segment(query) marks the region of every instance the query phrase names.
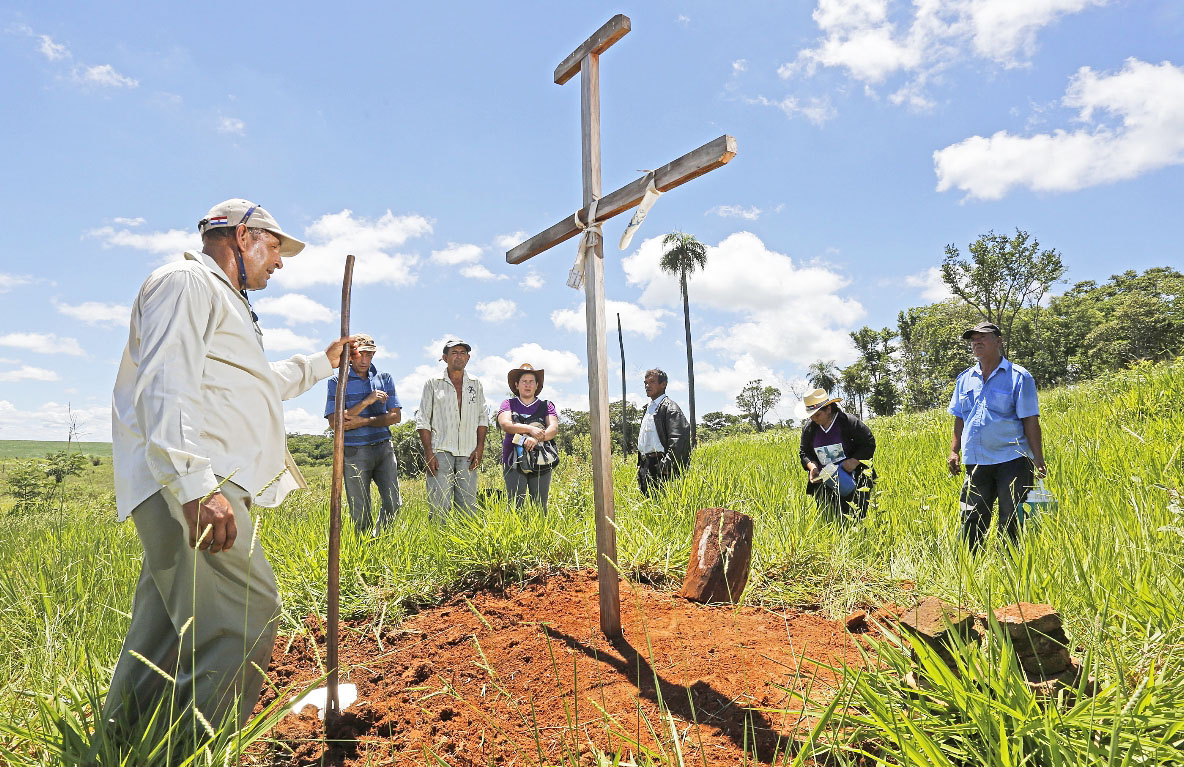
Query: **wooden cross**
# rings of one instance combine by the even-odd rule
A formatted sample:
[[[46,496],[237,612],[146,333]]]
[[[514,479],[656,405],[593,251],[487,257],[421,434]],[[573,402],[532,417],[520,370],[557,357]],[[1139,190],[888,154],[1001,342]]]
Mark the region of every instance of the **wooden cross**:
[[[610,430],[607,385],[602,238],[591,235],[592,242],[585,252],[584,267],[589,398],[599,592],[600,627],[607,638],[621,638],[620,610],[610,450]],[[644,176],[602,197],[601,192],[599,78],[599,55],[631,30],[630,18],[618,13],[561,62],[554,72],[554,83],[562,85],[579,72],[581,76],[583,208],[575,215],[584,226],[611,218],[640,204],[650,176]],[[736,140],[726,134],[654,171],[654,184],[661,193],[728,163],[736,153]],[[579,234],[582,228],[569,216],[507,252],[507,263],[519,264]],[[588,220],[595,201],[595,221]]]

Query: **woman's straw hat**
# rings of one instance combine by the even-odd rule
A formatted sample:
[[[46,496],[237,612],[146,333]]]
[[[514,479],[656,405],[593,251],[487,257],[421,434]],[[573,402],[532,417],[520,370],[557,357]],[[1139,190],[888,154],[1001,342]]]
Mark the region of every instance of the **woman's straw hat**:
[[[523,363],[517,368],[510,370],[507,377],[509,388],[516,395],[518,395],[518,385],[520,377],[528,372],[534,374],[538,385],[536,391],[536,396],[542,391],[544,379],[544,369],[536,369],[528,363]]]
[[[805,395],[802,401],[795,406],[795,417],[801,420],[806,420],[815,412],[823,408],[832,403],[838,403],[843,400],[837,397],[832,397],[823,389],[817,388]]]

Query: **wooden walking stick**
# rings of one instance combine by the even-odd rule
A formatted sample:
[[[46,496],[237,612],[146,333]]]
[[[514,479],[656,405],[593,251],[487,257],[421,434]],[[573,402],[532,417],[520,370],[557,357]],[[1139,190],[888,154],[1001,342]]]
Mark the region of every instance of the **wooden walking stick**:
[[[350,349],[348,345],[343,349],[338,368],[338,382],[335,393],[333,430],[332,482],[331,486],[328,549],[326,663],[328,671],[325,723],[340,715],[338,688],[339,604],[339,578],[340,514],[344,461],[344,431],[343,426],[345,393],[348,376]],[[354,255],[346,255],[341,302],[341,337],[349,336],[350,301]]]

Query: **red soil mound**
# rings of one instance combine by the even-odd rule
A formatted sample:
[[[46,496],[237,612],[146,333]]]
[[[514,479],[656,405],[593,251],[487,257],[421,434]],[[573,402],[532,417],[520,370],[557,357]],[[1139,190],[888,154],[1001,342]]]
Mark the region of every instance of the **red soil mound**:
[[[327,747],[315,713],[285,717],[273,734],[279,744],[267,758],[275,765],[336,764],[378,764],[521,765],[590,763],[590,747],[627,756],[645,751],[671,759],[679,748],[686,764],[718,765],[770,760],[809,729],[793,693],[824,701],[834,692],[836,675],[804,659],[830,665],[858,660],[858,650],[841,622],[793,611],[772,612],[756,608],[705,607],[650,588],[621,584],[624,641],[612,645],[599,631],[596,574],[580,572],[554,576],[504,594],[480,593],[413,616],[396,627],[376,628],[374,622],[342,627],[342,682],[356,683],[359,697],[330,728]],[[278,640],[270,673],[278,686],[306,683],[319,675],[316,659],[324,657],[321,626],[309,620],[317,648],[305,636]]]

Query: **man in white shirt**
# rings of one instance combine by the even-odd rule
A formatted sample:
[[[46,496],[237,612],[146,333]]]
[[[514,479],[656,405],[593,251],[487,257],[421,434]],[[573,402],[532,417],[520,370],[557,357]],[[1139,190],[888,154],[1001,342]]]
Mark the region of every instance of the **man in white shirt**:
[[[431,518],[439,518],[448,512],[453,505],[469,514],[476,510],[477,469],[482,458],[488,425],[488,415],[481,381],[466,374],[465,369],[470,357],[471,346],[460,339],[450,338],[444,342],[442,360],[446,365],[445,374],[425,381],[416,418],[416,426],[423,447],[427,473],[426,482]]]
[[[119,520],[132,518],[145,551],[130,623],[101,716],[129,729],[156,709],[184,719],[187,732],[200,734],[208,724],[244,723],[255,705],[270,658],[280,604],[272,571],[253,533],[250,505],[275,506],[300,482],[287,454],[281,401],[299,395],[332,373],[350,339],[337,339],[322,353],[269,363],[264,354],[263,337],[246,292],[265,288],[271,273],[305,244],[284,232],[266,210],[245,200],[233,198],[213,207],[198,225],[204,247],[154,271],[142,285],[132,308],[129,336],[113,393],[113,459]],[[161,675],[162,670],[176,680],[171,686]]]

